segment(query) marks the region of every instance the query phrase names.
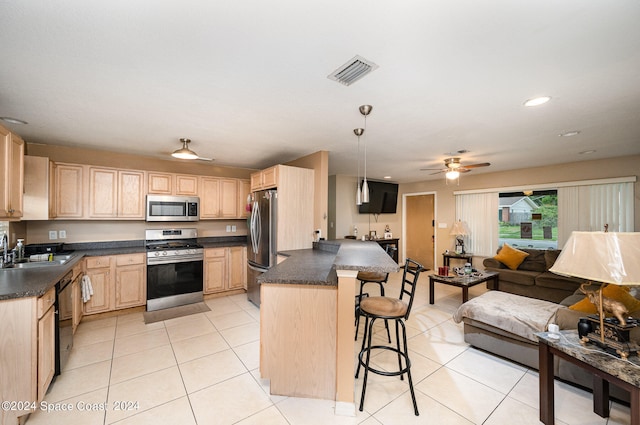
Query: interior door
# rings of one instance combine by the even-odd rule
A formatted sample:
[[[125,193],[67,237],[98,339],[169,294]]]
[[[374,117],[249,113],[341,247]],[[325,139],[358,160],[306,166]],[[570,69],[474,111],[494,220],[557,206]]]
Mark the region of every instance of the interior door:
[[[417,195],[408,195],[405,199],[406,240],[405,245],[405,257],[410,258],[418,262],[428,269],[434,270],[434,246],[435,242],[434,237],[435,233],[434,224],[435,217],[434,208],[434,194],[419,194]]]

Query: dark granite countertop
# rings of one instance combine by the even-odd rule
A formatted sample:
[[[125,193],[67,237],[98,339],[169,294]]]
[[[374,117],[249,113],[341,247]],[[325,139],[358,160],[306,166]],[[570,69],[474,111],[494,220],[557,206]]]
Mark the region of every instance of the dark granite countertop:
[[[333,286],[337,285],[337,275],[336,270],[351,270],[381,272],[395,272],[399,270],[398,264],[394,262],[376,242],[368,242],[344,240],[339,241],[324,241],[314,244],[314,249],[293,250],[279,253],[290,257],[258,277],[259,283],[328,285]]]
[[[81,253],[74,253],[72,257],[63,264],[27,269],[13,268],[0,270],[0,301],[9,299],[31,297],[38,297],[43,295],[50,289],[84,257]]]
[[[27,269],[0,269],[0,300],[29,297],[38,297],[43,295],[53,286],[84,257],[97,256],[106,256],[146,252],[144,240],[103,242],[89,243],[64,243],[64,250],[73,251],[73,256],[65,264]],[[232,237],[207,237],[198,239],[198,243],[202,244],[204,248],[211,248],[237,246],[246,246],[246,236],[234,236]]]

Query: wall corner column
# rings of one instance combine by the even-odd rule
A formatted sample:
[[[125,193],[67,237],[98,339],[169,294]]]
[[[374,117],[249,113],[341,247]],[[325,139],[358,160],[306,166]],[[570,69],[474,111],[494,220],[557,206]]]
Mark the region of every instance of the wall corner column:
[[[335,414],[345,416],[356,416],[355,395],[355,377],[353,340],[354,334],[354,312],[357,270],[337,270],[338,281],[337,302],[337,336],[336,359],[336,397]]]

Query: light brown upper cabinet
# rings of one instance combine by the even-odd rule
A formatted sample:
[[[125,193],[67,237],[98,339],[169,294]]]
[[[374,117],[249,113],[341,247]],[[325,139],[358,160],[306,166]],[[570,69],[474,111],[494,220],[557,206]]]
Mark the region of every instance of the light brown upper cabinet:
[[[208,177],[200,176],[200,190],[199,194],[200,200],[200,219],[206,219],[229,218],[239,218],[238,203],[237,195],[238,191],[238,181],[235,179],[226,178]]]
[[[47,220],[55,214],[53,210],[52,196],[50,194],[50,185],[52,168],[52,164],[47,157],[42,157],[26,155],[24,158],[24,194],[23,203],[24,209],[23,216],[23,220]]]
[[[113,218],[144,219],[144,172],[93,167],[89,167],[89,218]]]
[[[198,176],[194,175],[184,175],[168,173],[150,172],[148,174],[148,194],[173,195],[196,196],[198,195]]]
[[[238,190],[238,194],[237,199],[238,207],[238,216],[241,218],[246,218],[250,216],[250,211],[247,210],[248,196],[251,192],[250,180],[237,180]]]
[[[10,220],[19,220],[23,214],[24,165],[24,141],[17,135],[0,126],[0,163],[3,180],[0,184],[0,218],[6,218]]]
[[[54,196],[53,204],[55,218],[75,219],[84,218],[84,180],[85,166],[76,164],[56,163],[53,166],[53,188]]]
[[[277,165],[258,172],[256,172],[251,174],[251,191],[255,191],[260,190],[273,188],[277,187],[279,167],[281,167]]]

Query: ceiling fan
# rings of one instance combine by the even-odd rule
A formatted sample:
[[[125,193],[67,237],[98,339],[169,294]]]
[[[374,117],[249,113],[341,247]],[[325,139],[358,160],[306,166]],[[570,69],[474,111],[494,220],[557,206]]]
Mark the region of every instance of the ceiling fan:
[[[214,159],[210,158],[201,157],[187,147],[191,140],[187,138],[180,138],[180,142],[182,143],[182,148],[175,151],[171,154],[172,157],[180,159],[197,160],[210,161]]]
[[[438,170],[430,175],[442,173],[446,173],[446,177],[449,179],[456,179],[460,173],[465,173],[470,171],[475,168],[490,166],[490,163],[479,163],[475,164],[463,165],[460,161],[460,157],[452,157],[444,159],[445,168],[424,168],[420,171],[434,170]]]

